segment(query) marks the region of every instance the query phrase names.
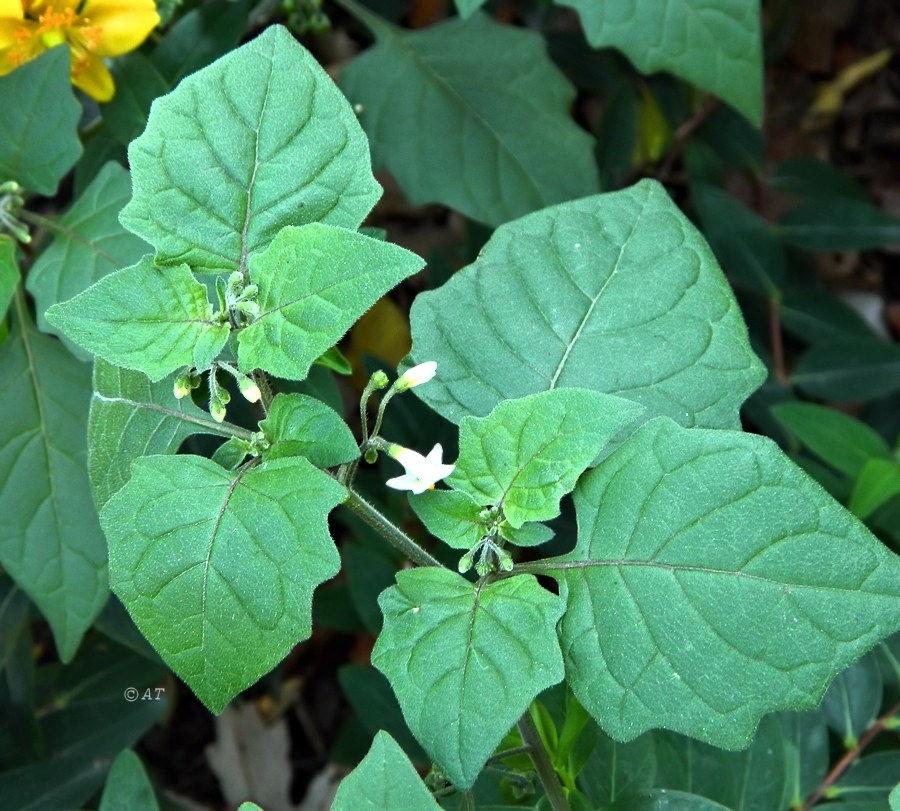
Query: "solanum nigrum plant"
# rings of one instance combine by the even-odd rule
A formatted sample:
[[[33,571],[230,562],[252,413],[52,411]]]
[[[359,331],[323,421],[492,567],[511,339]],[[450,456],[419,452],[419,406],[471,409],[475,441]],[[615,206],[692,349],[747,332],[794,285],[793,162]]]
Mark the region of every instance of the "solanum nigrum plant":
[[[544,808],[594,808],[580,775],[593,751],[581,736],[592,718],[612,741],[630,742],[649,729],[665,729],[729,751],[746,747],[766,713],[813,707],[835,675],[900,626],[900,561],[767,438],[742,432],[738,409],[766,378],[733,295],[706,241],[655,180],[551,206],[501,224],[475,261],[437,289],[418,296],[411,309],[412,352],[394,378],[377,370],[361,394],[357,435],[337,412],[311,395],[284,390],[319,365],[341,365],[337,342],[379,298],[424,268],[422,258],[359,228],[381,194],[357,114],[324,71],[284,28],[276,26],[180,83],[153,104],[146,130],[129,147],[132,192],[120,215],[136,260],[46,311],[46,323],[77,351],[95,356],[88,442],[92,491],[109,554],[109,585],[163,661],[217,714],[311,634],[313,592],[342,568],[328,525],[331,511],[350,510],[410,562],[378,600],[384,619],[371,660],[391,684],[410,730],[436,767],[428,787],[386,732],[340,788],[333,808],[437,808],[436,796],[470,791],[492,758],[522,775],[526,753],[540,782]],[[405,448],[387,432],[385,417],[398,397],[414,397],[458,427],[458,457],[445,460],[441,446]],[[409,505],[433,541],[417,541],[358,492],[356,474],[382,457],[395,465],[385,487],[408,492]],[[72,651],[104,599],[106,583],[96,576],[75,607],[34,590],[64,653]],[[16,329],[3,352],[27,365],[39,341],[18,298]],[[564,500],[571,496],[578,523],[562,554],[542,555]],[[195,433],[224,439],[211,458],[177,451]],[[228,421],[234,395],[258,408],[255,430]],[[538,695],[565,684],[565,708],[558,725]],[[29,581],[29,557],[3,562],[12,576]],[[67,420],[64,378],[51,402]],[[123,171],[107,167],[95,182],[119,183]]]

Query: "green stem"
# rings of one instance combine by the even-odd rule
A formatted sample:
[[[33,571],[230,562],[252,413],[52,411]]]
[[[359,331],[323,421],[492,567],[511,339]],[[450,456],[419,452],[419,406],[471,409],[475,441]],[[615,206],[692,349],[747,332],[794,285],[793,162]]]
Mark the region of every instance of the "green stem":
[[[415,564],[426,567],[442,567],[441,563],[418,545],[417,543],[353,490],[348,489],[348,498],[343,504],[356,514],[393,546]]]
[[[571,811],[570,807],[538,731],[528,711],[526,711],[518,722],[518,729],[523,741],[529,748],[529,753],[553,811]]]

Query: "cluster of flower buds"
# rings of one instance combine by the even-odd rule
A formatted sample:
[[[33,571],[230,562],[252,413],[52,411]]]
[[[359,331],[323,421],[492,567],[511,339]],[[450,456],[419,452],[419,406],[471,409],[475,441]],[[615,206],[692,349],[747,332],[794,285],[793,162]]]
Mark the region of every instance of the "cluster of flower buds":
[[[226,406],[231,400],[229,392],[220,385],[216,377],[216,370],[220,368],[233,376],[243,397],[252,403],[258,402],[262,396],[257,384],[248,376],[242,373],[229,364],[221,361],[212,365],[208,372],[209,390],[209,410],[212,417],[219,422],[223,422],[226,415]],[[200,371],[188,367],[175,378],[173,389],[174,396],[178,399],[182,399],[201,385],[202,380]]]
[[[261,309],[255,299],[258,293],[258,287],[254,284],[244,284],[244,275],[236,271],[231,274],[226,282],[221,276],[216,279],[216,290],[220,307],[219,317],[222,321],[231,320],[238,322],[244,316],[255,317]]]
[[[19,210],[24,206],[23,189],[16,181],[6,181],[0,185],[0,231],[7,231],[19,242],[27,244],[32,241],[27,226],[18,219]]]

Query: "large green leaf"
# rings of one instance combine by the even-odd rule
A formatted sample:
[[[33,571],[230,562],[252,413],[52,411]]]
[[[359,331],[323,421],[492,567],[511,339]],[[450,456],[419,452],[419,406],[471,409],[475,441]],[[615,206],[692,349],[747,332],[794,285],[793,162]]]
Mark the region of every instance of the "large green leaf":
[[[194,405],[190,398],[175,399],[170,381],[151,383],[145,375],[113,366],[98,358],[94,364],[93,392],[88,423],[88,467],[95,504],[99,510],[130,478],[132,461],[144,455],[174,453],[189,435],[200,433],[228,436],[234,429],[224,427]],[[244,438],[250,439],[249,430]]]
[[[876,657],[870,652],[837,676],[826,692],[821,708],[829,726],[840,738],[846,749],[851,749],[857,746],[861,737],[876,719],[882,704],[883,696],[883,681]]]
[[[763,98],[762,88],[763,66],[759,2],[744,0],[669,0],[662,9],[658,0],[633,0],[627,3],[611,3],[592,0],[555,0],[559,4],[578,9],[588,41],[595,47],[614,47],[623,52],[641,72],[668,71],[722,98],[758,126],[762,121]]]
[[[282,459],[233,473],[200,456],[147,456],[133,462],[131,479],[104,506],[100,517],[109,542],[111,585],[142,632],[169,665],[213,712],[220,712],[232,697],[273,668],[294,646],[310,634],[312,593],[316,586],[339,571],[339,557],[327,530],[327,514],[346,497],[343,487],[301,457]]]
[[[644,409],[629,401],[584,389],[554,389],[519,399],[502,402],[486,418],[464,417],[460,424],[460,451],[455,470],[447,482],[454,488],[466,493],[481,505],[499,507],[512,527],[519,528],[527,521],[547,520],[558,516],[560,499],[574,488],[577,479],[618,431],[639,417]]]
[[[733,295],[704,239],[655,181],[644,181],[626,190],[576,201],[533,214],[498,229],[473,265],[457,273],[441,289],[418,296],[411,310],[414,361],[437,360],[439,377],[414,391],[439,413],[456,422],[468,414],[485,416],[501,401],[555,388],[574,387],[595,389],[639,402],[653,415],[664,414],[687,426],[737,428],[739,406],[764,380],[765,369],[749,348],[746,330]]]
[[[0,122],[0,181],[15,180],[28,190],[47,196],[55,195],[59,182],[81,155],[82,148],[76,132],[82,109],[75,99],[70,84],[70,56],[68,47],[56,47],[0,78],[0,109],[4,110]]]
[[[576,550],[547,564],[557,570],[569,606],[559,628],[570,686],[584,706],[613,737],[625,741],[652,727],[662,726],[728,749],[746,745],[761,716],[775,709],[813,707],[834,675],[883,637],[900,627],[900,560],[788,460],[769,439],[735,432],[686,430],[665,418],[649,422],[579,483],[574,495],[580,531]]]
[[[294,456],[304,456],[319,468],[335,466],[359,457],[359,449],[350,429],[334,410],[317,399],[301,394],[279,394],[272,401],[266,418],[260,422],[259,427],[270,446],[263,454],[265,460]]]
[[[422,268],[424,261],[414,254],[395,245],[365,236],[357,232],[317,223],[299,227],[289,227],[282,230],[266,251],[250,258],[250,278],[259,288],[258,302],[261,312],[238,334],[240,366],[246,371],[260,368],[285,379],[302,380],[315,360],[341,338],[358,318],[389,290]]]
[[[351,108],[319,64],[281,25],[268,27],[259,37],[182,81],[176,90],[153,103],[146,131],[128,148],[135,196],[121,213],[121,223],[156,247],[158,264],[189,264],[195,271],[245,271],[248,255],[265,247],[285,225],[319,221],[355,229],[379,198],[381,189],[372,176],[367,142]]]
[[[540,691],[559,682],[564,674],[554,628],[563,610],[562,601],[538,585],[535,578],[523,575],[492,583],[473,584],[453,572],[435,567],[398,572],[397,585],[384,592],[379,600],[386,622],[372,654],[372,663],[387,676],[397,696],[410,730],[456,786],[463,789],[471,787],[491,753]]]
[[[59,342],[42,335],[25,318],[24,305],[17,308],[10,336],[0,350],[0,411],[4,415],[0,432],[0,542],[0,563],[41,610],[50,623],[61,659],[71,660],[84,633],[107,600],[106,549],[91,497],[86,468],[85,428],[90,394],[89,368],[73,360]]]
[[[452,19],[416,32],[399,30],[372,14],[363,17],[377,36],[377,45],[350,63],[342,72],[341,85],[351,102],[361,105],[360,119],[371,139],[374,162],[390,170],[413,203],[440,202],[489,225],[497,225],[545,206],[597,192],[598,182],[591,137],[574,123],[569,112],[576,91],[548,57],[542,40],[535,32],[498,24],[479,13],[467,20]]]
[[[20,280],[20,276],[16,258],[16,246],[12,239],[6,236],[0,236],[0,321],[4,320],[15,290]]]
[[[72,299],[49,308],[45,315],[48,322],[82,347],[113,364],[142,372],[155,382],[181,367],[195,366],[199,369],[206,369],[224,345],[229,335],[229,325],[216,322],[206,288],[194,278],[187,265],[159,269],[148,255],[135,265],[105,276]]]
[[[440,807],[422,781],[406,754],[387,732],[378,731],[367,755],[357,767],[342,780],[332,805],[332,811],[381,811],[385,809],[405,809],[409,811],[439,811]]]
[[[131,187],[128,172],[116,162],[108,162],[90,185],[58,223],[53,242],[38,256],[27,277],[27,288],[35,298],[38,326],[44,331],[59,334],[44,318],[44,313],[50,306],[73,297],[112,271],[132,265],[151,250],[147,243],[125,230],[118,221],[118,213],[131,197]],[[60,334],[63,341],[73,354],[85,360],[90,358],[89,354]]]
[[[866,519],[879,508],[900,493],[900,464],[895,460],[871,459],[863,466],[853,489],[848,507],[856,515],[862,519]]]

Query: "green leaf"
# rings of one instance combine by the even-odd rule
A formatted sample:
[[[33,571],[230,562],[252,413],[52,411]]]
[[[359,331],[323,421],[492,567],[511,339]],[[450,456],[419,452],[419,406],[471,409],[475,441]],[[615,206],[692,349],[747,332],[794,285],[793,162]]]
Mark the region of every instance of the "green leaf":
[[[0,323],[4,320],[15,290],[20,281],[20,275],[16,259],[16,244],[10,237],[0,236]]]
[[[367,755],[357,767],[341,781],[333,802],[332,811],[360,811],[367,809],[378,811],[385,809],[405,809],[409,811],[439,811],[440,807],[422,781],[406,754],[388,733],[379,730]]]
[[[310,634],[312,591],[339,570],[339,558],[327,530],[327,513],[345,498],[345,489],[301,457],[280,460],[230,473],[204,457],[180,456],[146,456],[133,462],[131,480],[104,506],[100,518],[109,542],[111,585],[140,629],[165,661],[213,712],[220,712],[233,696],[266,674],[300,641]]]
[[[771,187],[784,193],[809,198],[830,198],[841,197],[867,202],[866,191],[848,176],[830,164],[813,158],[797,157],[780,162],[768,179]]]
[[[692,186],[692,201],[699,215],[703,230],[725,271],[735,284],[768,297],[776,297],[783,284],[786,266],[784,247],[768,223],[724,190],[703,183]]]
[[[500,535],[509,542],[522,547],[530,547],[542,545],[554,537],[554,531],[543,524],[537,523],[528,523],[516,529],[504,522],[500,527]]]
[[[630,798],[617,807],[615,811],[734,811],[725,806],[703,797],[683,792],[664,789],[653,789]]]
[[[870,653],[839,674],[829,687],[823,701],[822,708],[830,728],[840,735],[845,748],[851,749],[857,746],[860,738],[875,720],[881,707],[883,696],[883,683],[876,658]]]
[[[900,346],[873,337],[868,339],[845,337],[815,344],[796,361],[790,379],[799,388],[811,396],[833,401],[862,401],[874,399],[891,393],[900,389]]]
[[[666,5],[665,13],[661,13],[657,0],[638,0],[625,4],[606,3],[593,0],[556,0],[557,4],[575,8],[580,15],[587,39],[595,48],[613,47],[623,52],[639,71],[646,74],[665,70],[725,100],[756,126],[761,124],[763,104],[762,82],[763,66],[759,3],[742,0],[674,0]]]
[[[238,46],[248,22],[248,0],[210,0],[180,17],[166,33],[162,41],[152,54],[153,63],[173,87],[185,77],[201,69]]]
[[[52,691],[40,714],[39,732],[42,743],[42,759],[0,774],[0,794],[5,808],[35,811],[94,807],[90,800],[100,790],[111,763],[121,750],[134,745],[153,726],[161,720],[169,706],[165,695],[152,690],[150,695],[159,700],[126,700],[126,693],[139,697],[166,674],[163,668],[126,649],[100,637],[99,644],[84,646],[71,664],[41,668],[40,678]]]
[[[71,661],[83,635],[108,598],[105,545],[91,497],[86,468],[85,428],[91,384],[87,367],[73,360],[59,342],[40,334],[25,318],[23,305],[17,307],[10,335],[0,351],[0,411],[4,416],[0,433],[0,513],[0,563],[38,607],[50,623],[61,660]]]
[[[430,490],[416,496],[410,496],[409,502],[414,512],[431,534],[447,543],[451,548],[468,550],[478,543],[486,533],[487,526],[480,516],[483,507],[464,491]]]
[[[95,504],[99,510],[129,480],[132,461],[144,455],[175,453],[185,439],[193,434],[200,433],[229,436],[228,430],[194,405],[189,397],[179,400],[174,397],[170,381],[151,383],[145,375],[113,366],[98,358],[94,363],[93,393],[88,424],[88,467]]]
[[[0,107],[4,112],[0,122],[0,180],[15,180],[28,190],[47,196],[53,196],[61,179],[75,163],[83,151],[76,131],[82,110],[70,87],[70,56],[68,47],[55,47],[0,78]]]
[[[320,221],[355,229],[380,197],[380,188],[371,175],[367,142],[352,110],[322,68],[283,26],[267,27],[259,37],[182,81],[176,89],[154,103],[145,132],[128,149],[135,195],[119,217],[124,226],[156,247],[156,263],[167,265],[189,264],[194,271],[245,271],[248,256],[268,245],[284,226]]]
[[[878,458],[890,460],[892,456],[890,449],[880,435],[864,423],[832,408],[808,403],[793,402],[776,405],[771,410],[776,419],[803,445],[831,466],[848,475],[855,478],[869,460]]]
[[[783,730],[785,766],[786,775],[785,780],[786,791],[781,807],[800,808],[805,799],[820,783],[829,770],[829,751],[830,743],[824,717],[820,709],[808,712],[780,713]]]
[[[27,276],[27,289],[35,298],[38,326],[43,331],[58,334],[69,349],[79,358],[88,360],[91,356],[48,324],[44,316],[46,309],[59,302],[68,300],[111,272],[135,264],[151,250],[144,241],[126,231],[118,221],[118,213],[131,197],[131,187],[128,172],[116,162],[108,162],[90,185],[60,220],[53,241],[38,257]]]
[[[49,308],[45,315],[49,323],[83,348],[113,364],[145,373],[153,382],[159,380],[176,370],[189,365],[206,370],[227,341],[229,326],[212,321],[213,311],[205,287],[195,279],[186,264],[163,269],[154,265],[151,257],[144,257],[137,265],[107,275],[72,299]]]
[[[547,56],[542,38],[534,32],[496,23],[480,13],[467,20],[451,19],[416,32],[397,29],[371,13],[363,18],[377,36],[376,46],[355,59],[342,72],[340,85],[351,102],[361,105],[360,119],[371,139],[374,163],[389,170],[413,203],[439,202],[477,220],[494,226],[548,205],[597,192],[597,169],[592,153],[593,139],[575,124],[569,113],[576,91]]]
[[[569,683],[581,703],[614,739],[629,740],[651,727],[663,726],[729,750],[746,746],[761,716],[774,710],[815,706],[836,674],[883,637],[900,627],[900,560],[789,461],[769,439],[736,432],[685,430],[665,418],[647,423],[579,483],[574,496],[580,531],[575,551],[547,564],[556,570],[569,606],[559,628]]]
[[[359,457],[358,446],[348,426],[334,410],[317,399],[301,394],[279,394],[272,400],[267,417],[258,425],[271,446],[262,454],[265,460],[275,460],[283,457],[304,456],[319,468],[332,467]]]
[[[486,0],[455,0],[456,6],[461,17],[468,18],[485,4]]]
[[[891,791],[889,798],[890,811],[900,811],[900,783]]]
[[[821,197],[798,204],[788,211],[779,221],[778,232],[787,244],[804,250],[819,251],[863,250],[881,247],[888,244],[900,242],[900,219],[891,216],[870,202],[846,197]]]
[[[879,508],[900,493],[900,467],[897,462],[880,459],[870,459],[861,470],[850,497],[849,508],[856,516],[863,520],[869,517]]]
[[[459,458],[448,482],[454,489],[467,493],[480,505],[500,507],[511,527],[518,528],[528,521],[548,520],[559,515],[559,500],[573,489],[578,478],[619,430],[636,420],[644,410],[632,402],[585,389],[556,389],[501,403],[485,418],[465,417],[460,422]]]
[[[236,470],[244,461],[251,449],[251,445],[248,441],[235,437],[231,437],[227,440],[218,446],[210,458],[217,464],[230,471]]]
[[[836,797],[848,803],[869,803],[871,809],[883,808],[889,794],[895,786],[897,776],[900,772],[900,752],[895,750],[879,752],[858,761],[847,770],[829,791],[829,797]],[[840,804],[836,809],[844,807]]]
[[[101,799],[99,811],[116,811],[127,808],[131,811],[160,811],[153,789],[139,757],[131,749],[125,749],[115,758],[108,774]]]
[[[259,288],[258,301],[260,312],[253,322],[238,333],[240,366],[246,371],[261,368],[281,378],[302,380],[318,357],[340,340],[354,322],[384,294],[404,279],[420,270],[425,263],[418,256],[397,246],[367,237],[356,232],[315,223],[298,228],[289,227],[282,230],[267,249],[250,259],[250,278]]]
[[[597,807],[607,807],[639,792],[653,787],[657,769],[657,755],[653,736],[645,735],[632,742],[623,744],[601,733],[598,737],[596,746],[587,764],[578,777],[578,786]]]
[[[749,347],[746,330],[730,288],[705,241],[657,182],[646,180],[626,190],[584,199],[533,214],[497,229],[475,263],[456,274],[440,289],[417,296],[411,311],[414,362],[437,360],[439,377],[414,391],[430,406],[455,423],[468,414],[485,416],[501,401],[555,388],[590,388],[639,402],[653,415],[664,414],[687,426],[737,428],[739,405],[763,382],[766,372]]]
[[[540,691],[559,682],[564,674],[554,629],[563,609],[559,598],[541,588],[534,577],[523,575],[475,586],[457,574],[433,567],[398,572],[396,585],[383,593],[379,602],[386,620],[372,655],[372,663],[387,676],[399,700],[406,721],[419,742],[459,789],[470,788],[490,755]]]

